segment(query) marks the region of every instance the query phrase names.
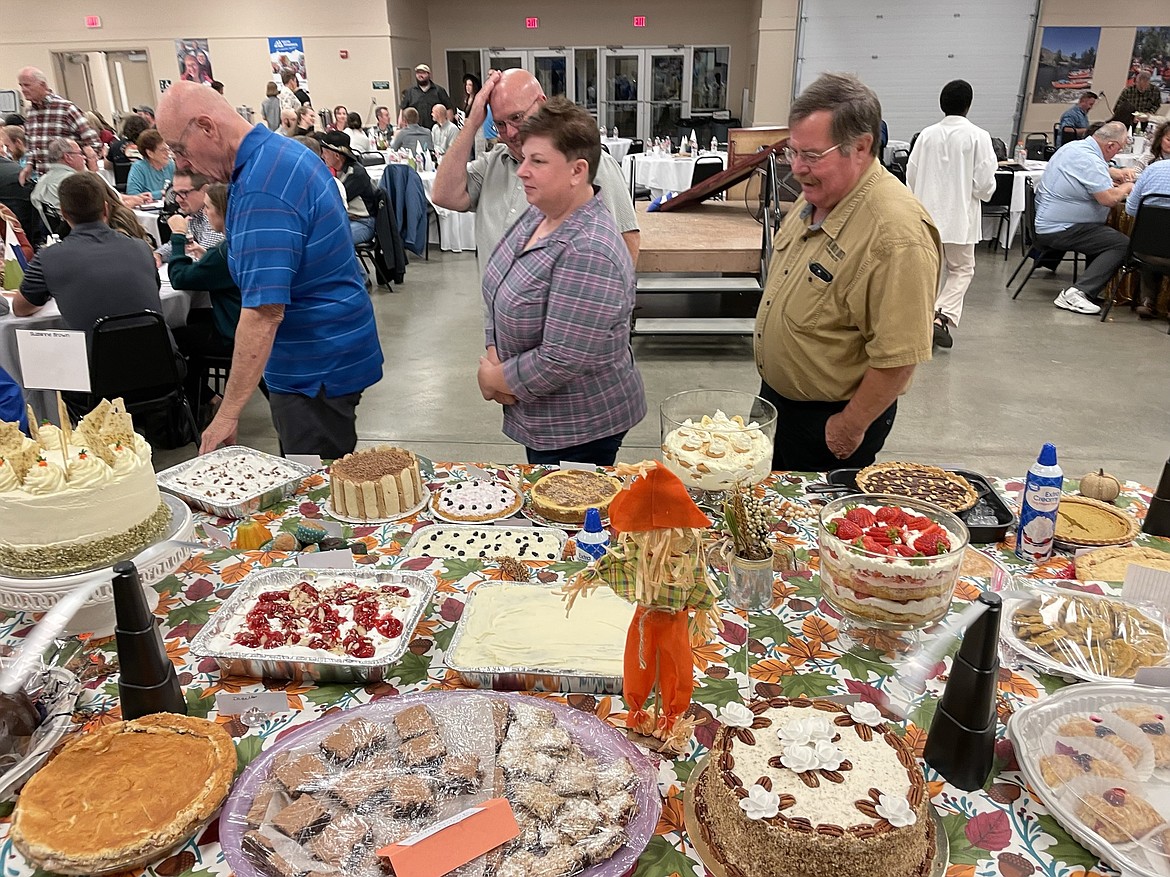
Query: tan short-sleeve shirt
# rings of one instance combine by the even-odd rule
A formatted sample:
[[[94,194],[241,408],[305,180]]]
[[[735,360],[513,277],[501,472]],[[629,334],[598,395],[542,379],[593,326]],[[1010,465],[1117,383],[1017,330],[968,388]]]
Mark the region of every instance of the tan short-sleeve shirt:
[[[764,381],[782,396],[797,401],[844,401],[852,398],[868,368],[894,368],[930,360],[932,347],[932,324],[939,272],[941,246],[938,234],[927,212],[902,183],[875,162],[855,187],[816,228],[811,226],[811,207],[802,197],[796,202],[777,235],[767,281],[756,319],[754,342],[756,365]]]

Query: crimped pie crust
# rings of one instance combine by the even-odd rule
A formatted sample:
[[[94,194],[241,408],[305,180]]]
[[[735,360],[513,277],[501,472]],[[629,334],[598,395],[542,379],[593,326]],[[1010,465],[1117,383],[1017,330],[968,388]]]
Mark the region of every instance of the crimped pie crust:
[[[1083,580],[1124,581],[1127,566],[1131,564],[1162,570],[1170,570],[1170,552],[1143,546],[1129,546],[1125,547],[1106,547],[1082,554],[1075,559],[1077,578]]]
[[[68,874],[92,874],[144,864],[187,837],[218,809],[230,790],[237,762],[233,740],[223,728],[205,720],[165,713],[107,725],[70,743],[28,782],[16,803],[10,835],[16,846],[31,863],[45,870]]]
[[[1061,497],[1056,519],[1055,538],[1058,542],[1079,546],[1113,546],[1130,542],[1137,536],[1139,529],[1136,519],[1113,506],[1090,498],[1066,495]]]
[[[964,511],[974,506],[978,500],[978,495],[966,478],[937,467],[909,462],[892,461],[873,464],[860,470],[855,479],[859,488],[870,493],[884,493],[928,501],[952,512]]]

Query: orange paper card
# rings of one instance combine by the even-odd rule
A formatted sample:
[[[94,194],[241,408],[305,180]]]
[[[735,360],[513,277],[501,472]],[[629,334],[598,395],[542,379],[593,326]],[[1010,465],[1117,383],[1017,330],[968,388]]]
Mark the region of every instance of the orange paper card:
[[[519,835],[519,829],[507,798],[492,798],[480,805],[468,809],[400,842],[388,845],[378,851],[378,855],[389,859],[398,877],[441,877]]]

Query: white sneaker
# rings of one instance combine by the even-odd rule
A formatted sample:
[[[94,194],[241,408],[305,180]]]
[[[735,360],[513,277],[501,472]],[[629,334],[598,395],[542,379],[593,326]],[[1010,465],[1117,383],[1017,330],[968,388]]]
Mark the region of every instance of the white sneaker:
[[[1061,292],[1053,302],[1056,307],[1082,314],[1091,315],[1100,313],[1101,307],[1093,303],[1079,290],[1075,287],[1070,286]]]

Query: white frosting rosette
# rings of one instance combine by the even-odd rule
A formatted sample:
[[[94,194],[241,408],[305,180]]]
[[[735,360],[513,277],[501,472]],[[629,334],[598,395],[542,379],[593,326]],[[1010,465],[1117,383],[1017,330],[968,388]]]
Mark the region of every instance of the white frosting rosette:
[[[66,485],[65,474],[61,467],[51,462],[38,462],[31,467],[25,478],[23,486],[28,493],[39,495],[54,493],[63,490]]]
[[[87,453],[83,456],[79,456],[70,461],[68,470],[69,476],[69,487],[73,489],[80,489],[99,486],[109,483],[113,477],[113,471],[106,463],[96,456]]]
[[[872,727],[876,727],[885,721],[880,711],[874,704],[867,702],[857,702],[848,705],[846,709],[851,719],[857,724],[866,725]]]
[[[123,475],[133,470],[140,462],[140,458],[134,448],[123,445],[116,446],[112,445],[110,449],[114,456],[115,460],[113,466],[113,470],[116,475]]]
[[[768,790],[758,784],[753,784],[747,791],[747,797],[739,801],[739,805],[749,819],[757,820],[770,818],[776,816],[779,812],[780,799],[778,794]]]
[[[917,820],[917,815],[904,797],[896,797],[881,793],[875,808],[878,815],[897,828],[901,828],[914,824]]]
[[[725,726],[736,728],[750,728],[755,721],[755,714],[743,704],[738,702],[730,702],[720,709],[717,715],[718,720]]]
[[[5,492],[15,490],[19,488],[21,483],[13,465],[6,460],[0,459],[0,492]]]
[[[777,733],[782,744],[786,746],[801,746],[812,745],[819,741],[830,741],[835,733],[834,727],[828,719],[822,715],[817,714],[792,720],[778,729]]]

